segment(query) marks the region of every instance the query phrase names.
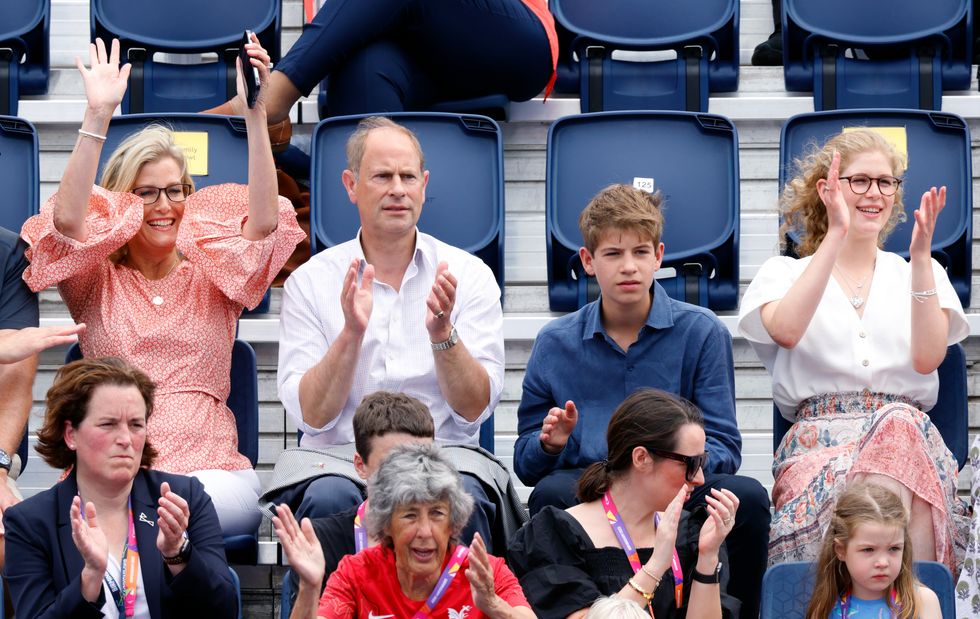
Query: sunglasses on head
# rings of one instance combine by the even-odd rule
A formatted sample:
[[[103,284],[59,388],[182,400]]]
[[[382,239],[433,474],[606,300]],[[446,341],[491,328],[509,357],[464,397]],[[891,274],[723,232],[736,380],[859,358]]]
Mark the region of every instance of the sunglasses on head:
[[[684,463],[685,465],[685,479],[689,482],[693,482],[698,472],[706,464],[708,457],[707,451],[701,454],[690,456],[653,448],[645,448],[652,454],[664,458]]]

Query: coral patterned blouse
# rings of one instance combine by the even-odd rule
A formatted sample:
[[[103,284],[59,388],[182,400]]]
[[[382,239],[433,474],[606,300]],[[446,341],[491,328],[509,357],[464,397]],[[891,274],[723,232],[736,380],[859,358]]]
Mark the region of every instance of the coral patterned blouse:
[[[303,235],[289,200],[279,197],[279,227],[263,240],[251,241],[242,237],[241,228],[247,217],[248,191],[245,185],[219,185],[205,188],[188,196],[176,243],[185,260],[161,280],[148,280],[138,271],[108,259],[136,235],[143,222],[143,203],[136,195],[93,188],[86,220],[88,239],[83,243],[59,234],[52,223],[56,195],[23,225],[22,236],[31,246],[26,253],[31,263],[22,276],[34,292],[56,283],[74,321],[88,324],[79,342],[86,357],[118,356],[143,369],[157,385],[154,411],[148,422],[148,438],[160,453],[154,468],[176,474],[208,469],[240,470],[250,468],[250,462],[238,452],[235,418],[225,403],[230,390],[231,353],[239,315],[244,307],[255,307]]]

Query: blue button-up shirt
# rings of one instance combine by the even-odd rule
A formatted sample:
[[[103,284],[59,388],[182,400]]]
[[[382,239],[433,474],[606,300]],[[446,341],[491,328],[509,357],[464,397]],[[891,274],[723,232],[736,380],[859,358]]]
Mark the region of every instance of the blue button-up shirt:
[[[514,469],[523,482],[531,486],[556,469],[584,467],[607,456],[606,431],[611,415],[624,398],[640,388],[653,387],[679,395],[696,404],[704,414],[709,458],[705,472],[735,474],[741,463],[741,438],[736,419],[732,343],[730,333],[710,310],[671,299],[660,285],[655,282],[652,308],[636,342],[626,352],[607,334],[600,317],[600,299],[549,323],[539,332],[528,361],[518,413],[518,438],[515,446]],[[552,456],[543,450],[539,438],[542,422],[551,407],[563,406],[568,399],[576,403],[579,419],[562,453]]]

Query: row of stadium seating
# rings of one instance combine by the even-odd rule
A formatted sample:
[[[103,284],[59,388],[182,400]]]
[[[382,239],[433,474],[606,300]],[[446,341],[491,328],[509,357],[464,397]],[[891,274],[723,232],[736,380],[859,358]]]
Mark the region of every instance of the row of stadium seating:
[[[938,0],[934,3],[873,1],[868,2],[784,0],[782,10],[786,90],[813,93],[815,110],[874,107],[941,110],[942,91],[969,89],[971,75],[973,20],[971,0]],[[582,111],[668,109],[707,112],[709,93],[737,91],[739,70],[739,0],[723,0],[681,3],[666,0],[551,0],[550,5],[562,35],[557,91],[578,94]],[[152,0],[90,0],[90,37],[120,38],[122,58],[133,64],[129,91],[121,106],[124,113],[193,112],[219,105],[235,93],[234,62],[243,29],[255,31],[275,63],[280,59],[281,0],[173,0],[163,3]],[[0,114],[16,115],[20,94],[46,94],[50,69],[49,34],[51,0],[8,0],[0,4]],[[454,111],[494,110],[500,118],[506,116],[507,97],[499,95],[443,106]],[[179,63],[159,55],[183,54]],[[323,87],[320,93],[321,117],[325,103]]]
[[[580,264],[577,251],[582,242],[577,223],[578,214],[591,197],[609,183],[626,183],[662,191],[667,199],[664,269],[673,269],[673,276],[659,280],[673,297],[716,310],[736,309],[739,289],[739,192],[738,139],[734,124],[722,116],[683,112],[606,112],[561,118],[550,126],[547,149],[546,210],[549,299],[552,311],[571,311],[596,298],[597,289]],[[913,199],[931,186],[946,185],[948,206],[935,234],[933,255],[947,270],[964,306],[969,306],[972,269],[972,175],[970,129],[963,119],[950,113],[909,110],[851,110],[797,115],[783,126],[780,154],[780,187],[808,144],[821,141],[851,125],[877,126],[893,135],[914,162],[905,179],[905,193]],[[504,185],[501,127],[490,118],[442,113],[406,113],[393,116],[417,132],[424,145],[431,169],[439,170],[429,185],[420,229],[484,259],[504,287]],[[180,114],[122,116],[112,123],[100,166],[123,138],[149,122],[164,121],[181,134],[192,136],[197,186],[247,181],[247,142],[243,120],[229,117]],[[311,182],[311,244],[314,253],[354,237],[360,223],[338,179],[346,164],[342,145],[360,117],[340,117],[324,120],[313,131],[309,175]],[[30,122],[9,117],[0,119],[0,148],[7,161],[0,174],[8,190],[8,207],[0,216],[0,225],[15,230],[38,209],[37,134]],[[911,218],[888,238],[886,249],[906,256],[912,228]]]

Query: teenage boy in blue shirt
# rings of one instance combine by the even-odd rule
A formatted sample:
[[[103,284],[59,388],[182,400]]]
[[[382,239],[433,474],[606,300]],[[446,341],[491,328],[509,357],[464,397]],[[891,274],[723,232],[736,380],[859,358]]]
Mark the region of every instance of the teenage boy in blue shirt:
[[[585,244],[579,254],[586,273],[596,278],[601,291],[600,299],[551,322],[539,332],[528,362],[518,414],[518,438],[515,446],[514,469],[521,481],[535,487],[528,502],[532,516],[546,504],[564,508],[576,504],[575,485],[585,467],[606,457],[606,429],[612,413],[622,400],[637,389],[653,386],[691,400],[704,413],[708,460],[703,471],[704,484],[695,488],[685,506],[688,510],[700,505],[711,488],[728,488],[741,499],[735,525],[726,542],[732,567],[728,591],[743,601],[742,617],[756,617],[762,576],[766,567],[770,515],[768,494],[756,479],[735,475],[741,460],[741,437],[736,423],[732,340],[727,329],[710,310],[671,299],[653,278],[664,256],[662,197],[625,185],[611,185],[595,196],[580,216],[579,224]]]

